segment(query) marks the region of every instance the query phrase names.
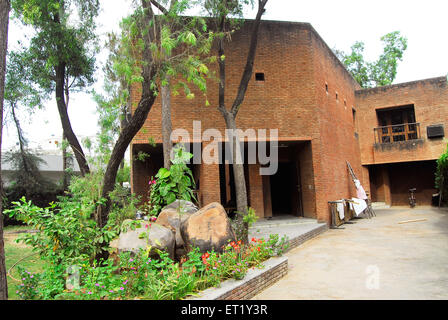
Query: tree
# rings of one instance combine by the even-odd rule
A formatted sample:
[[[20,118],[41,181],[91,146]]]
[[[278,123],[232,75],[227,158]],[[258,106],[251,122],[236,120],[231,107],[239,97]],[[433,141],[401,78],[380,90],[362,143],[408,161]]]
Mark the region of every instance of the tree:
[[[30,78],[30,73],[27,65],[24,65],[20,55],[15,52],[9,52],[8,59],[5,86],[4,100],[5,122],[6,124],[11,122],[16,129],[19,147],[17,151],[8,152],[5,157],[6,161],[11,163],[15,168],[13,177],[15,194],[25,195],[28,200],[30,195],[38,193],[49,188],[51,184],[43,178],[39,171],[38,165],[43,162],[39,157],[31,152],[28,148],[28,142],[24,135],[19,118],[19,112],[23,109],[21,113],[32,115],[37,108],[42,108],[43,101],[46,97],[45,93],[40,92],[33,84]]]
[[[172,126],[171,111],[171,95],[178,94],[177,89],[180,87],[184,89],[187,98],[193,98],[194,94],[190,90],[187,84],[183,81],[179,81],[179,77],[187,79],[194,75],[193,69],[199,69],[204,75],[208,73],[208,69],[204,63],[210,58],[202,54],[210,52],[211,41],[214,35],[206,30],[205,20],[197,17],[186,17],[182,15],[186,10],[191,8],[200,3],[200,1],[170,0],[160,0],[162,1],[151,0],[151,4],[162,12],[158,20],[160,27],[163,43],[171,43],[162,47],[161,54],[161,60],[163,65],[160,76],[161,82],[161,100],[162,134],[164,166],[168,170],[171,165],[171,155],[173,146],[171,139]],[[202,91],[206,92],[206,85],[203,77],[201,75],[191,78],[195,85]],[[185,41],[190,45],[185,47],[178,45]],[[198,55],[192,55],[191,49],[195,49]],[[185,38],[181,36],[185,34]]]
[[[4,108],[3,103],[4,99],[6,64],[6,58],[8,38],[8,30],[9,18],[10,4],[9,0],[0,0],[0,161],[1,159],[1,147],[3,127],[3,110]],[[7,277],[5,259],[4,241],[3,232],[3,214],[2,201],[0,201],[0,300],[8,300],[8,294]],[[3,186],[1,178],[1,160],[0,162],[0,194],[3,194]]]
[[[67,109],[69,93],[77,90],[81,90],[93,82],[93,76],[95,69],[95,43],[96,37],[94,33],[95,27],[94,18],[98,15],[99,5],[99,0],[13,0],[12,5],[15,16],[26,25],[30,25],[35,29],[35,33],[30,42],[30,46],[22,51],[22,58],[30,68],[32,78],[40,87],[48,92],[54,92],[64,136],[67,140],[73,151],[82,175],[89,174],[90,170],[84,152],[72,128]]]
[[[399,31],[395,31],[387,34],[380,38],[384,45],[383,52],[376,62],[371,63],[364,60],[364,42],[356,42],[351,48],[351,53],[347,54],[336,49],[335,52],[338,57],[359,84],[364,88],[388,85],[392,84],[396,76],[397,71],[398,61],[402,61],[404,51],[407,49],[407,39],[401,36]]]
[[[125,59],[116,65],[117,70],[124,70],[124,74],[128,74],[130,81],[141,83],[142,93],[140,100],[126,125],[121,131],[113,147],[103,180],[102,198],[105,199],[104,204],[98,206],[97,215],[98,226],[104,227],[107,222],[112,203],[109,194],[115,187],[117,172],[126,150],[133,138],[144,124],[158,94],[160,85],[167,85],[166,76],[174,77],[180,74],[201,89],[205,87],[205,81],[204,76],[208,70],[198,57],[198,53],[196,49],[197,37],[193,30],[205,30],[206,26],[204,19],[194,18],[181,20],[177,18],[189,7],[189,1],[185,0],[179,1],[172,7],[177,9],[170,12],[170,19],[177,19],[176,28],[170,29],[168,25],[161,22],[165,18],[155,14],[152,6],[157,2],[146,0],[141,0],[141,8],[138,8],[129,21],[130,31],[123,39],[129,48],[134,48],[135,52],[131,55],[131,59]],[[195,97],[184,81],[177,81],[176,88],[182,87],[189,98]],[[183,58],[184,63],[178,64],[173,63],[179,58]],[[202,49],[206,53],[208,47],[204,45]],[[173,55],[167,60],[168,53]],[[181,47],[181,52],[175,51]]]
[[[268,0],[258,0],[258,8],[255,20],[253,21],[251,30],[249,48],[246,59],[246,64],[241,76],[240,82],[236,96],[230,109],[225,106],[226,82],[226,70],[225,47],[226,35],[230,32],[229,27],[231,24],[231,17],[242,15],[243,6],[251,3],[247,0],[238,1],[234,0],[205,0],[204,6],[208,12],[214,19],[215,23],[215,27],[219,35],[217,42],[217,59],[219,67],[219,96],[218,109],[222,115],[228,128],[233,136],[228,138],[232,140],[232,160],[235,184],[237,209],[238,213],[236,220],[237,222],[237,235],[243,241],[248,242],[248,223],[244,221],[244,216],[246,216],[248,211],[248,204],[243,162],[241,158],[241,148],[236,125],[236,117],[244,99],[248,84],[252,76],[255,57],[258,40],[258,34],[261,18]]]

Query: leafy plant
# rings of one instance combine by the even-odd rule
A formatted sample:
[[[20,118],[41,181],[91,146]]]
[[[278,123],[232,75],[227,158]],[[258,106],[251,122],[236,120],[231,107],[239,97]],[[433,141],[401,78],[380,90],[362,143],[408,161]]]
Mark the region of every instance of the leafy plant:
[[[173,162],[169,170],[165,168],[161,168],[156,175],[155,180],[151,178],[150,182],[149,201],[149,214],[153,216],[157,216],[163,207],[173,202],[178,199],[190,201],[195,200],[193,189],[195,185],[193,176],[191,171],[187,165],[188,161],[194,156],[190,153],[187,152],[181,147],[174,149],[174,159],[170,162]]]
[[[444,203],[448,197],[448,146],[447,148],[443,154],[437,159],[437,166],[435,176],[435,186],[439,191],[440,197],[445,200]]]

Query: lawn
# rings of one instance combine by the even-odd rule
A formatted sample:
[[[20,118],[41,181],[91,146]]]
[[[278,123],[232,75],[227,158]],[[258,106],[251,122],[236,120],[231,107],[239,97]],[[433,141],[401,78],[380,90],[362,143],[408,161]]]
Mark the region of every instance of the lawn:
[[[19,265],[25,268],[31,272],[41,272],[43,268],[43,262],[40,260],[38,255],[28,256],[33,253],[31,247],[23,244],[24,243],[16,243],[15,241],[19,235],[19,233],[10,233],[13,232],[24,231],[30,228],[29,227],[19,226],[12,226],[10,227],[6,227],[4,237],[5,245],[6,267],[8,271],[19,259],[26,258],[17,264],[11,272],[12,277],[18,279],[17,265]],[[9,299],[13,300],[18,299],[16,292],[16,286],[19,282],[15,281],[8,276],[8,293]]]

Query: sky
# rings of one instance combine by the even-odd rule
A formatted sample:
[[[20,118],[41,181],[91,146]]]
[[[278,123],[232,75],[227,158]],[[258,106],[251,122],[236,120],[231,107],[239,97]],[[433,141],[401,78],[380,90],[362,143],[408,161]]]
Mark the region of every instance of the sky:
[[[447,39],[448,27],[448,0],[379,0],[371,1],[349,0],[314,0],[310,1],[294,0],[269,0],[263,20],[273,20],[310,22],[330,48],[336,48],[347,52],[355,41],[362,41],[365,45],[365,57],[367,61],[375,61],[382,51],[380,37],[390,32],[398,31],[408,39],[408,48],[404,54],[403,61],[399,63],[398,72],[394,83],[399,83],[448,75],[448,43]],[[47,102],[46,109],[35,114],[30,122],[23,125],[32,147],[39,146],[43,149],[56,150],[54,140],[60,141],[62,131],[54,99]],[[69,113],[74,131],[80,137],[94,137],[97,131],[97,119],[95,115],[96,106],[90,95],[83,93],[71,95]],[[119,30],[119,21],[132,11],[131,0],[100,0],[102,11],[98,18],[99,26],[98,32],[104,44],[106,32]],[[11,128],[5,128],[2,149],[8,150],[16,144],[16,136]],[[12,24],[9,33],[9,47],[14,47],[15,43],[23,34],[22,28]],[[101,69],[108,54],[104,49],[99,56],[98,79],[92,89],[102,90]],[[245,18],[254,18],[256,10],[246,10]]]

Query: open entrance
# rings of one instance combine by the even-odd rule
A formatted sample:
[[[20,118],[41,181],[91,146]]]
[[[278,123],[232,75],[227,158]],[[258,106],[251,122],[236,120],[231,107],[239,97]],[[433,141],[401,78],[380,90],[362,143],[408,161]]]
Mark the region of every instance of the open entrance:
[[[288,215],[299,216],[303,216],[300,182],[298,163],[299,162],[294,161],[290,162],[280,162],[278,165],[278,170],[276,174],[270,177],[271,200],[272,206],[272,212],[273,216]]]

